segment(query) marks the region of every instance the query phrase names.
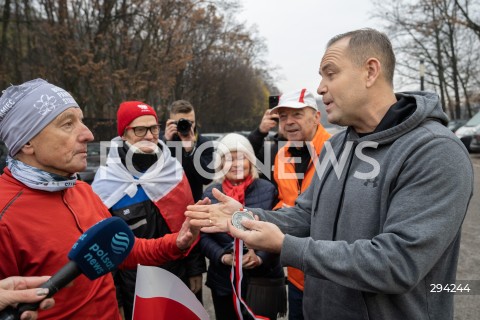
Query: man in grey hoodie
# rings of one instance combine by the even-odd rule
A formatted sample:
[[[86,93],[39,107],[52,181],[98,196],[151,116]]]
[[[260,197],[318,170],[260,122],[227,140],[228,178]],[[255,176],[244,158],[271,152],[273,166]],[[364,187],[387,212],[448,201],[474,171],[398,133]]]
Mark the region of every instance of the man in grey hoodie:
[[[195,219],[192,223],[202,227],[204,232],[230,231],[233,236],[243,239],[249,247],[281,253],[281,264],[298,268],[305,272],[304,311],[305,319],[453,319],[453,294],[446,292],[434,292],[435,284],[449,285],[455,283],[460,241],[461,228],[473,190],[473,169],[466,150],[460,141],[446,127],[447,117],[442,110],[436,94],[421,92],[393,93],[394,55],[390,41],[384,34],[372,29],[362,29],[335,36],[328,44],[320,66],[321,81],[317,92],[323,96],[329,122],[349,127],[344,133],[336,135],[327,141],[317,164],[317,173],[308,189],[299,197],[294,207],[281,209],[276,212],[251,209],[262,221],[246,221],[242,223],[250,231],[241,231],[232,226],[228,218],[240,205],[219,192],[213,193],[221,203],[213,206],[190,206],[186,214]]]

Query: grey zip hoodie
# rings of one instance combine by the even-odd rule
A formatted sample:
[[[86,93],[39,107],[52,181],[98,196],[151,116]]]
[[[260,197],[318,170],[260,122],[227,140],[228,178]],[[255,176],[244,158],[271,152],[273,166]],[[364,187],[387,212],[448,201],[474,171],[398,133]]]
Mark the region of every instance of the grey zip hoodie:
[[[468,153],[463,145],[445,125],[447,118],[440,106],[436,93],[407,92],[397,94],[397,98],[410,101],[414,110],[407,118],[384,130],[360,137],[350,129],[331,138],[326,144],[317,163],[317,173],[308,189],[298,198],[295,207],[273,211],[253,210],[261,219],[275,223],[286,233],[281,253],[281,264],[299,268],[306,274],[303,306],[305,319],[380,319],[384,320],[401,319],[453,319],[453,293],[432,293],[433,285],[455,283],[461,228],[473,190],[473,171]],[[334,154],[340,165],[335,169],[330,160]],[[340,153],[346,158],[340,161]]]

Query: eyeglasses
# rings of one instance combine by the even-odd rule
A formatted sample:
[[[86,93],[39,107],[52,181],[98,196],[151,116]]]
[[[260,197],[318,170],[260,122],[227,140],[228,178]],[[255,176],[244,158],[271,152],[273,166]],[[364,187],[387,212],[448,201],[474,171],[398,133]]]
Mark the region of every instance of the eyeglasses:
[[[127,126],[126,129],[126,130],[131,129],[133,129],[134,134],[138,137],[144,137],[147,133],[147,131],[150,131],[152,135],[158,135],[160,132],[160,125],[158,124],[147,127],[145,126],[139,126],[131,127]]]

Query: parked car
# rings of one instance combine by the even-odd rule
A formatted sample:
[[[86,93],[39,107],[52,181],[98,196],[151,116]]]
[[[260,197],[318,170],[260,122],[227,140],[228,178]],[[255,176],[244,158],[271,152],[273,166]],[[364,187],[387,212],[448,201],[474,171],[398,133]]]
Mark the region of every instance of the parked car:
[[[87,168],[83,171],[78,173],[78,179],[88,183],[92,183],[96,173],[100,165],[101,157],[100,142],[91,142],[87,144]]]
[[[474,132],[471,143],[470,144],[470,152],[475,153],[480,153],[480,130],[477,128]]]
[[[210,141],[219,140],[225,134],[221,133],[202,133],[201,135],[205,138]]]
[[[233,132],[241,135],[242,135],[247,138],[248,138],[248,137],[250,133],[250,131],[244,130],[242,131],[237,131]]]
[[[468,120],[469,119],[456,119],[454,120],[450,120],[447,125],[447,126],[452,132],[456,132],[459,128],[465,125]]]
[[[6,146],[3,141],[0,141],[0,174],[4,173],[3,172],[3,170],[6,165],[6,159],[8,154],[8,150]]]
[[[470,120],[468,120],[466,124],[455,131],[455,135],[461,140],[469,152],[471,152],[470,145],[472,141],[473,136],[476,129],[480,129],[480,112],[479,112],[473,116]]]

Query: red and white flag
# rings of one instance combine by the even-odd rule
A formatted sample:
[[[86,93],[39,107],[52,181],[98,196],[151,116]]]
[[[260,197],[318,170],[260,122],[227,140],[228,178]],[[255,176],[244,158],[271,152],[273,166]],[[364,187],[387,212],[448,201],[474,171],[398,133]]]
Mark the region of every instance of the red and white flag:
[[[169,320],[173,319],[192,320],[207,320],[209,317],[207,312],[190,289],[177,277],[173,274],[161,268],[138,265],[133,312],[133,320]]]

